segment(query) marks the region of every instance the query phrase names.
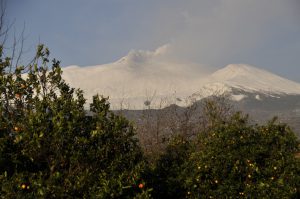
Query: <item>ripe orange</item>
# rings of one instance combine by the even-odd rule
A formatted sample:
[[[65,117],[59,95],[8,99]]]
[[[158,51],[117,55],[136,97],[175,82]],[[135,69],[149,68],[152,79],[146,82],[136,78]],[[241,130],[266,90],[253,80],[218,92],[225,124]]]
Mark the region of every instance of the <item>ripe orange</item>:
[[[21,185],[21,189],[26,189],[26,184],[22,183]]]
[[[14,131],[19,132],[20,130],[20,128],[16,126],[14,127]]]
[[[141,190],[144,186],[141,182],[138,186]]]

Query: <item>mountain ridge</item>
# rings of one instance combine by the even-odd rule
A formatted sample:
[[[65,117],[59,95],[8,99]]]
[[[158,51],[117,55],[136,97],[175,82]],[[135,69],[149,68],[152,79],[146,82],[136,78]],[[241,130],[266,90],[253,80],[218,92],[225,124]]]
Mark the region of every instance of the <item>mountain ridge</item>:
[[[237,101],[245,98],[244,94],[233,93],[233,89],[239,89],[244,91],[272,96],[281,95],[300,94],[300,83],[295,82],[281,77],[270,72],[247,64],[231,64],[212,73],[203,72],[196,66],[192,66],[182,63],[180,64],[161,58],[166,49],[159,49],[153,52],[151,51],[132,51],[126,56],[112,63],[108,64],[84,67],[75,66],[71,66],[63,68],[63,77],[72,87],[84,89],[85,97],[90,101],[93,95],[98,93],[110,97],[110,102],[114,110],[120,108],[120,103],[127,103],[129,109],[145,109],[145,101],[151,101],[153,107],[157,106],[161,107],[162,100],[165,101],[163,106],[174,104],[181,106],[187,105],[186,99],[193,95],[195,101],[211,95],[218,94],[231,93],[231,96]]]
[[[236,88],[240,88],[245,89],[249,91],[258,91],[262,92],[263,91],[272,93],[295,94],[300,94],[300,84],[296,82],[289,80],[274,74],[268,71],[252,66],[245,64],[231,64],[213,73],[210,77],[216,82],[222,82]]]

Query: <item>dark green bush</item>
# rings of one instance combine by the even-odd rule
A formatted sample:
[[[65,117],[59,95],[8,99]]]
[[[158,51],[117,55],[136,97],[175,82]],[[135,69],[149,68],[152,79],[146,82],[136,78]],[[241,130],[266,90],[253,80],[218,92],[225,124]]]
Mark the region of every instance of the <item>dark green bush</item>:
[[[196,144],[198,149],[192,153],[185,165],[185,170],[181,177],[187,190],[187,195],[191,198],[234,198],[238,197],[245,198],[295,198],[299,196],[300,178],[300,164],[299,160],[295,158],[295,154],[299,149],[299,144],[295,135],[285,124],[281,124],[273,120],[266,125],[250,125],[247,118],[236,113],[228,122],[221,122],[217,124],[207,132],[200,134]]]
[[[90,106],[91,115],[87,116],[84,106],[85,102],[82,91],[71,88],[64,81],[61,76],[61,69],[58,61],[54,60],[50,71],[47,67],[49,51],[42,46],[39,46],[35,62],[26,68],[21,67],[11,70],[9,58],[4,59],[0,53],[0,92],[1,98],[0,115],[0,198],[106,198],[127,197],[131,198],[140,194],[148,194],[145,187],[139,188],[138,185],[145,182],[139,176],[144,167],[142,152],[134,133],[132,125],[123,117],[115,115],[110,111],[107,99],[95,95]],[[27,75],[21,74],[26,71]]]
[[[152,195],[156,198],[182,198],[185,196],[186,190],[183,183],[181,176],[181,172],[183,171],[185,164],[186,160],[188,159],[193,148],[189,140],[188,141],[185,137],[176,135],[172,138],[167,147],[165,151],[159,158],[155,164],[154,168],[151,174],[147,179],[150,179],[149,185],[154,189]]]

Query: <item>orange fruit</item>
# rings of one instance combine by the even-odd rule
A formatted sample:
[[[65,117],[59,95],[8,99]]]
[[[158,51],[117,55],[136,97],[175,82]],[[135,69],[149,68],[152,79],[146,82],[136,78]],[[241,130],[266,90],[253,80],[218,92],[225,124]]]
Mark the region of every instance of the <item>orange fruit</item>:
[[[144,186],[141,182],[138,186],[141,190]]]
[[[27,188],[26,187],[26,186],[23,182],[21,185],[22,190],[23,189]]]
[[[17,126],[15,126],[14,129],[14,131],[19,132],[20,130],[21,129]]]

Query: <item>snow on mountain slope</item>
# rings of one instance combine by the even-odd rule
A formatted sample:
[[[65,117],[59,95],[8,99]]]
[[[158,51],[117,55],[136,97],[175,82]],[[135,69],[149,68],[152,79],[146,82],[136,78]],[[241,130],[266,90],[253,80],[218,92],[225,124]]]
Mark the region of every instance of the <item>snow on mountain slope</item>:
[[[155,106],[161,103],[163,98],[165,104],[175,103],[169,100],[175,100],[179,97],[184,98],[190,95],[196,91],[195,88],[199,80],[206,76],[200,66],[194,66],[182,64],[163,59],[161,55],[164,53],[164,49],[160,48],[153,52],[149,51],[131,51],[128,55],[113,63],[109,64],[83,67],[75,66],[71,66],[63,68],[63,76],[68,83],[73,87],[83,89],[85,93],[85,97],[90,101],[93,95],[98,93],[109,97],[112,107],[116,109],[120,108],[122,102],[122,107],[133,109],[140,109],[145,108],[144,101],[151,101],[151,105]],[[176,101],[180,103],[180,99]]]
[[[88,100],[90,102],[93,95],[98,93],[108,97],[113,109],[125,108],[130,109],[142,109],[146,107],[145,102],[151,102],[151,107],[156,108],[163,107],[175,103],[178,105],[183,106],[187,104],[187,100],[190,95],[195,100],[215,94],[232,93],[232,99],[239,101],[247,97],[246,95],[237,93],[233,94],[233,89],[238,89],[253,93],[257,92],[269,95],[276,94],[300,94],[300,84],[283,78],[261,69],[249,65],[239,64],[232,64],[209,75],[201,66],[193,66],[164,59],[162,55],[165,53],[165,47],[152,51],[131,51],[128,55],[113,63],[102,65],[82,67],[76,66],[71,66],[63,68],[63,76],[68,83],[73,87],[83,89]]]
[[[264,93],[289,94],[300,94],[300,84],[283,78],[277,75],[271,73],[265,70],[257,68],[256,67],[244,64],[231,64],[222,69],[218,70],[209,77],[209,82],[217,82],[222,83],[230,87],[238,88],[247,91],[253,92],[255,91]]]

